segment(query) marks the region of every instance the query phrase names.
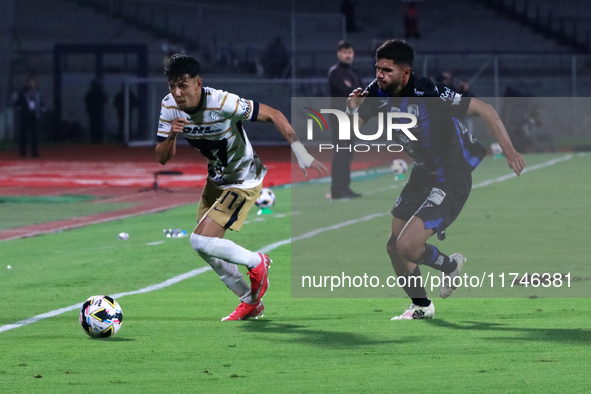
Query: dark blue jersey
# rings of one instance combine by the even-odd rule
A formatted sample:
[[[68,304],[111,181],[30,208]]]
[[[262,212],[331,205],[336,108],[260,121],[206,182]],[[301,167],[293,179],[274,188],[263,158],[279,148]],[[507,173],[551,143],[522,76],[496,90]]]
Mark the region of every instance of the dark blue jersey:
[[[478,166],[486,154],[486,149],[476,140],[459,119],[465,118],[471,98],[462,95],[441,84],[435,83],[427,78],[416,78],[413,73],[400,96],[391,96],[379,88],[375,79],[366,89],[369,93],[368,97],[379,97],[377,101],[367,100],[359,107],[359,117],[365,122],[380,112],[405,112],[415,115],[417,119],[417,126],[408,130],[416,137],[418,141],[412,141],[401,131],[393,131],[393,138],[396,142],[404,147],[404,151],[413,158],[415,165],[414,171],[435,177],[437,182],[441,182],[453,175],[469,173]]]

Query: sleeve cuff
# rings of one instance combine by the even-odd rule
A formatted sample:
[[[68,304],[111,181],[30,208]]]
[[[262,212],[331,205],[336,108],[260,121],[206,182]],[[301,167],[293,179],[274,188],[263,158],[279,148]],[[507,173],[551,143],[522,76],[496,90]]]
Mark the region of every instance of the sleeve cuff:
[[[253,110],[252,115],[250,119],[250,121],[256,121],[258,117],[259,107],[259,103],[253,101]]]

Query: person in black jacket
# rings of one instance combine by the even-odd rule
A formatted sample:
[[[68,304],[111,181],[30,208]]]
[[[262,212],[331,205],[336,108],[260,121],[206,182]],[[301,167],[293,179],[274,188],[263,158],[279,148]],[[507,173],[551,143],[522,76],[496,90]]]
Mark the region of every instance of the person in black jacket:
[[[35,77],[30,77],[16,99],[15,106],[20,118],[19,149],[21,158],[27,155],[27,146],[30,143],[32,157],[39,157],[38,146],[38,122],[42,113],[46,110],[43,102],[41,93],[37,90],[37,83]]]
[[[351,67],[354,57],[354,49],[352,44],[346,41],[339,41],[337,54],[339,61],[330,68],[328,77],[331,100],[331,108],[345,110],[347,103],[347,98],[354,89],[361,87],[363,83],[356,70]],[[332,163],[331,177],[332,175],[331,198],[336,199],[361,197],[361,194],[353,192],[350,188],[350,182],[351,164],[354,152],[346,150],[335,150]],[[331,122],[332,140],[335,147],[338,145],[338,126],[336,118],[331,117]]]
[[[432,301],[428,297],[421,278],[420,265],[427,265],[441,272],[440,297],[447,298],[456,291],[455,279],[460,276],[466,258],[458,253],[447,255],[434,246],[425,242],[436,233],[439,240],[445,240],[445,230],[457,218],[469,196],[472,184],[471,172],[477,167],[486,154],[486,149],[474,139],[471,133],[459,119],[467,115],[474,115],[482,118],[493,137],[497,140],[505,155],[510,168],[519,176],[525,166],[524,158],[515,149],[500,118],[492,106],[472,97],[465,97],[442,84],[433,82],[427,78],[416,77],[412,71],[414,56],[414,49],[402,40],[388,40],[376,50],[376,79],[364,90],[360,88],[352,92],[347,103],[347,112],[352,120],[358,119],[358,127],[383,111],[408,113],[414,115],[417,122],[415,127],[410,128],[413,138],[402,132],[393,133],[392,137],[414,161],[414,166],[409,180],[397,200],[392,211],[393,216],[387,250],[392,265],[398,277],[398,283],[412,300],[410,307],[402,314],[391,320],[434,318],[435,311]],[[366,97],[377,97],[376,101],[367,100]]]
[[[108,97],[105,91],[103,90],[102,81],[96,79],[92,81],[91,86],[85,97],[86,110],[89,118],[91,143],[98,143],[102,142],[104,129],[104,113],[105,107],[108,101]]]

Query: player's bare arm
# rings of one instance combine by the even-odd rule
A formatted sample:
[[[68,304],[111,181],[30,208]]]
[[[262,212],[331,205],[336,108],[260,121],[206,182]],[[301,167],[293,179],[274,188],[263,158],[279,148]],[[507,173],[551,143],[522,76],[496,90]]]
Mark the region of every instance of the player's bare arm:
[[[328,170],[326,166],[309,155],[301,143],[286,117],[279,111],[269,106],[263,104],[259,104],[259,112],[257,117],[257,121],[264,122],[271,122],[290,144],[298,160],[298,163],[307,177],[307,172],[306,168],[311,168],[317,170],[320,175],[323,171],[328,175]]]
[[[489,131],[501,147],[505,155],[510,168],[519,176],[525,167],[525,162],[523,156],[515,150],[506,129],[496,111],[494,107],[478,99],[472,98],[467,113],[470,115],[476,115],[482,118],[485,122]]]
[[[187,120],[181,117],[174,119],[171,124],[170,132],[166,140],[159,142],[156,147],[156,156],[159,163],[163,165],[167,163],[176,153],[176,139],[179,134],[183,132],[184,127],[187,122]]]

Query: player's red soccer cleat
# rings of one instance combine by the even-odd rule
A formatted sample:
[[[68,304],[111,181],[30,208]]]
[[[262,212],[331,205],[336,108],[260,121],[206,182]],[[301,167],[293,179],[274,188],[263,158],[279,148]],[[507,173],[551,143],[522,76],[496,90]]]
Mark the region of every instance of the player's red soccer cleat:
[[[267,290],[268,284],[268,270],[271,263],[272,262],[266,254],[258,253],[261,257],[261,263],[255,267],[249,270],[248,274],[250,278],[251,284],[251,295],[253,302],[258,302],[263,297]]]
[[[245,320],[252,317],[253,318],[258,319],[259,317],[263,317],[264,307],[263,303],[260,301],[256,304],[250,304],[243,302],[238,306],[236,310],[229,315],[221,319],[223,321],[228,321]]]
[[[265,315],[263,315],[264,311],[264,306],[262,301],[259,301],[259,302],[254,310],[249,314],[247,318],[252,318],[256,319],[261,318]]]

